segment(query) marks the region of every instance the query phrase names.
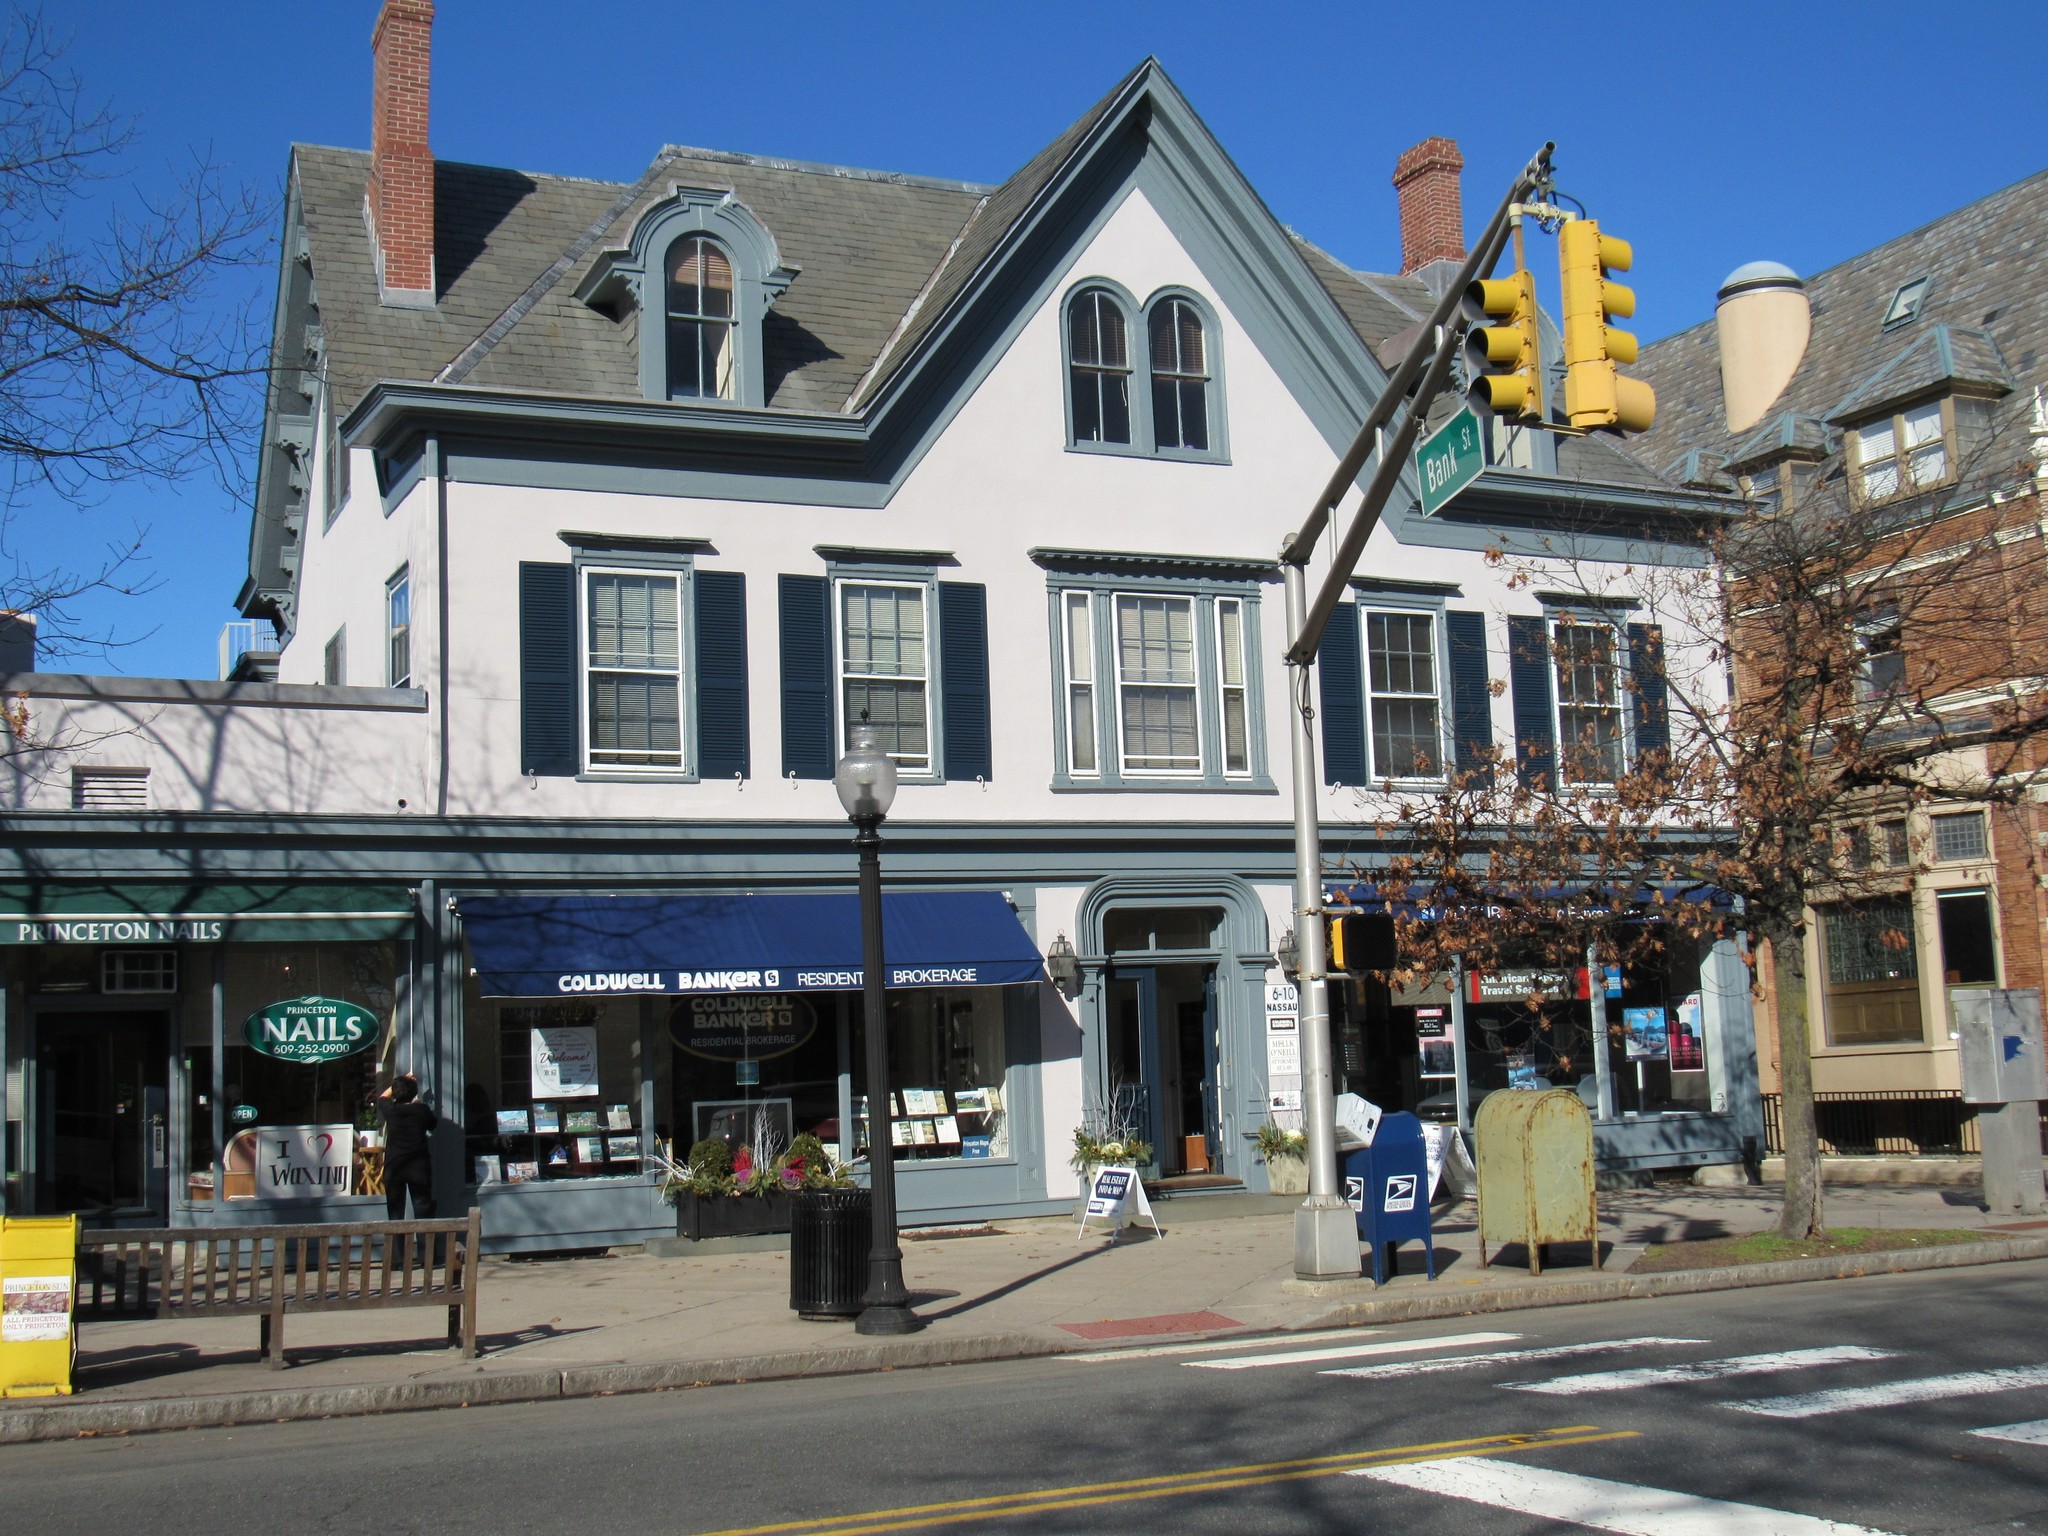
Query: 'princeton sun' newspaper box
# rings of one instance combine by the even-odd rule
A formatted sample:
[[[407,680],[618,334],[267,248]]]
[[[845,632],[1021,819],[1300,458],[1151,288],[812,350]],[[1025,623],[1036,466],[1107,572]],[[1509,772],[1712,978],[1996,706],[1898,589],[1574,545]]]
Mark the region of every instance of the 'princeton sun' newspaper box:
[[[73,1391],[75,1261],[79,1227],[77,1216],[47,1218],[0,1218],[0,1396],[20,1397],[68,1394]]]

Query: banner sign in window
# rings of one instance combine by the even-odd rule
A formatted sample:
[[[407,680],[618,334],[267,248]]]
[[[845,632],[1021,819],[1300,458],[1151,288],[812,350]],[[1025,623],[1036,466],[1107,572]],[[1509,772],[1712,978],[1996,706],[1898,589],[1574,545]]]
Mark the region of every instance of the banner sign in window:
[[[693,1055],[716,1061],[756,1061],[788,1054],[810,1040],[818,1022],[812,1002],[790,994],[727,994],[691,997],[679,1000],[670,1013],[669,1033],[676,1045]]]
[[[375,1013],[366,1006],[342,1000],[308,996],[276,1002],[247,1016],[243,1029],[245,1042],[259,1054],[283,1061],[316,1066],[342,1059],[367,1049],[375,1043],[380,1031]]]
[[[546,1026],[533,1028],[530,1033],[530,1068],[531,1094],[534,1100],[599,1096],[597,1032],[594,1026]]]

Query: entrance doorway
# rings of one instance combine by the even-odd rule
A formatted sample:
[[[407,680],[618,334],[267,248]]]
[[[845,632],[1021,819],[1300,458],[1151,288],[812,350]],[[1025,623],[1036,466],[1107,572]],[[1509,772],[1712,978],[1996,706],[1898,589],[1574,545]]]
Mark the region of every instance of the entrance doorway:
[[[35,1022],[37,1070],[38,1209],[45,1213],[77,1212],[98,1219],[120,1213],[166,1215],[168,1190],[167,1020],[161,1012],[41,1012]]]
[[[1106,1060],[1109,1098],[1115,1116],[1155,1147],[1154,1160],[1161,1177],[1220,1173],[1220,1133],[1217,1082],[1217,1023],[1214,964],[1186,962],[1113,966],[1108,975]]]

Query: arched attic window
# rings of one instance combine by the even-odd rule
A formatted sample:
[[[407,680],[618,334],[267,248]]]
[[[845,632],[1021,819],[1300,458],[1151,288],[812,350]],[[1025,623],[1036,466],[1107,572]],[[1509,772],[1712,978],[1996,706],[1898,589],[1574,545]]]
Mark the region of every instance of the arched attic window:
[[[1071,434],[1073,443],[1129,445],[1132,441],[1130,386],[1131,367],[1127,317],[1121,302],[1105,288],[1086,288],[1069,301],[1067,321]]]
[[[646,399],[759,408],[770,404],[762,320],[799,272],[781,260],[775,236],[729,190],[677,187],[638,218],[625,247],[601,251],[577,289],[578,299],[616,320],[638,325],[639,385]]]
[[[731,259],[719,243],[702,235],[687,235],[670,244],[664,264],[667,356],[667,393],[670,399],[734,399],[736,376],[734,277]]]
[[[1199,311],[1187,299],[1171,297],[1154,302],[1148,317],[1154,444],[1161,451],[1183,450],[1206,453],[1210,447],[1209,368],[1205,323]]]

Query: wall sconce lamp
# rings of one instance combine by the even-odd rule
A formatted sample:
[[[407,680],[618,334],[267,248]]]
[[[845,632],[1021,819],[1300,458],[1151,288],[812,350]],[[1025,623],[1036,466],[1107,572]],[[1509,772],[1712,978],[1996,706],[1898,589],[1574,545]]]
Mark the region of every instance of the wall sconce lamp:
[[[1047,952],[1046,965],[1048,976],[1063,993],[1070,995],[1078,983],[1080,975],[1077,951],[1062,931],[1056,937]]]

